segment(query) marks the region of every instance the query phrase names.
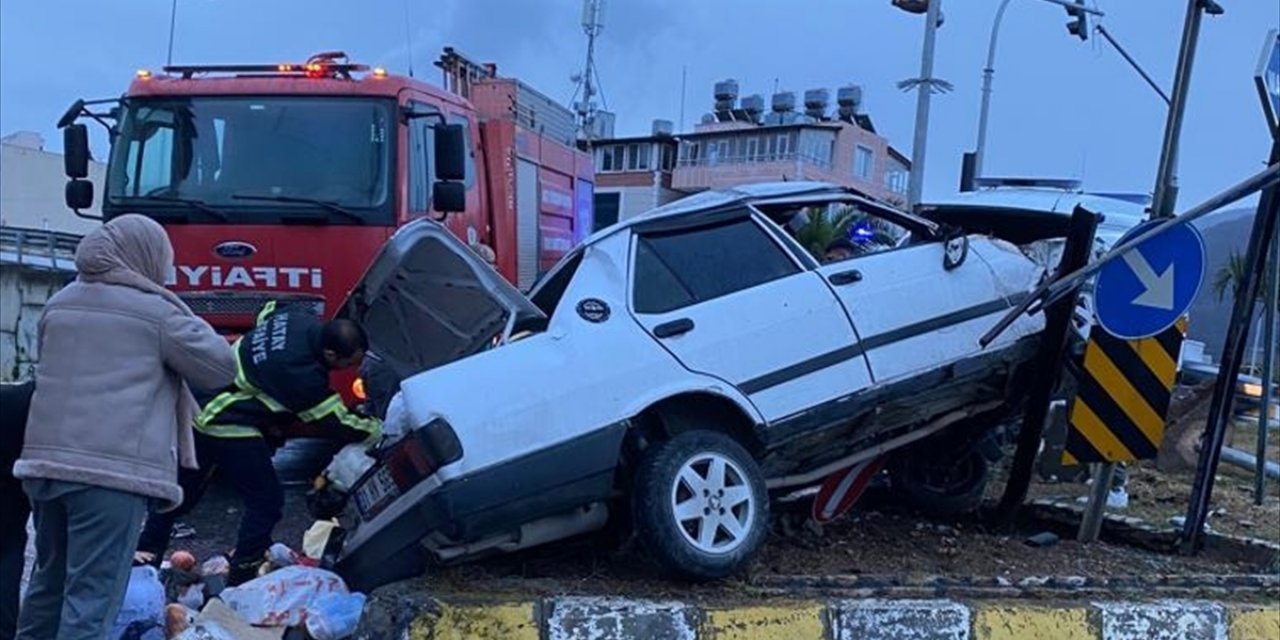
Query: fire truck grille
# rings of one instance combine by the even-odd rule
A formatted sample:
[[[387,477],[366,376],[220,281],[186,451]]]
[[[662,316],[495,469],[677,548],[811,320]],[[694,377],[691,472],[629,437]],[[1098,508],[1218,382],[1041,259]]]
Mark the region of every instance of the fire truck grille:
[[[325,309],[324,299],[318,296],[289,294],[246,293],[180,293],[179,296],[196,314],[204,316],[251,316],[257,314],[267,302],[274,300],[280,303],[302,304],[307,306],[315,313],[323,317]]]

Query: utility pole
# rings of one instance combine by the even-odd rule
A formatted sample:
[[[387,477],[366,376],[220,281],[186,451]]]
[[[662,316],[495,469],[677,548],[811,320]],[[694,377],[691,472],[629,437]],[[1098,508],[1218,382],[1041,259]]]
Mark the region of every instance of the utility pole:
[[[1199,31],[1204,13],[1221,16],[1223,9],[1213,0],[1188,0],[1182,39],[1163,142],[1156,178],[1151,215],[1151,219],[1172,217],[1176,203],[1178,189],[1176,171],[1178,160],[1178,148]]]
[[[917,90],[917,102],[913,146],[909,179],[908,205],[913,208],[920,203],[922,194],[931,97],[936,81],[933,77],[933,69],[937,29],[941,11],[942,0],[928,0],[922,54],[920,77],[898,84],[902,88],[910,88],[913,84]]]

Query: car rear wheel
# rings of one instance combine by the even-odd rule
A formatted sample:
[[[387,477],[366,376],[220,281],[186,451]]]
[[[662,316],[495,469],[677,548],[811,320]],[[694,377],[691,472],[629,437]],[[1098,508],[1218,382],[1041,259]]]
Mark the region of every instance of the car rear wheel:
[[[637,474],[633,497],[634,520],[639,537],[652,554],[669,569],[690,579],[713,579],[730,575],[745,565],[759,549],[766,535],[769,508],[767,491],[757,463],[743,447],[726,435],[708,431],[690,431],[655,444],[646,451]]]
[[[990,462],[975,448],[968,448],[956,453],[949,451],[932,451],[926,454],[918,449],[898,455],[890,464],[889,472],[892,489],[915,509],[933,515],[956,515],[974,511],[981,505],[990,473]]]

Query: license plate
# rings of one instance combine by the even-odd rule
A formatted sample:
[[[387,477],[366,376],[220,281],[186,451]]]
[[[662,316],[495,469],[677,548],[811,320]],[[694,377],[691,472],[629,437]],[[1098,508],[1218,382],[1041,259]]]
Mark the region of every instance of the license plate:
[[[393,479],[390,468],[386,466],[382,466],[371,476],[356,489],[355,495],[357,507],[363,520],[369,520],[400,495],[400,491]]]

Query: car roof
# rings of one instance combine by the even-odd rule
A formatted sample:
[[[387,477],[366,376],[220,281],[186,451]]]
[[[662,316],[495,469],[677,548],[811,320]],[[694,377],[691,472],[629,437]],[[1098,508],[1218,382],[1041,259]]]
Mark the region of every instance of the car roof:
[[[1044,188],[1012,188],[1003,187],[958,193],[938,199],[931,199],[925,206],[937,207],[964,206],[1002,207],[1069,215],[1077,205],[1104,215],[1138,219],[1145,218],[1147,214],[1145,206],[1133,200],[1112,195]]]
[[[784,181],[746,184],[730,188],[704,191],[680,199],[620,222],[597,232],[584,241],[583,246],[592,245],[614,234],[639,226],[698,213],[718,210],[738,204],[783,204],[793,199],[797,205],[809,201],[840,201],[847,202],[889,215],[905,217],[922,226],[933,227],[933,223],[902,210],[888,203],[869,197],[854,189],[830,183],[811,181]]]

